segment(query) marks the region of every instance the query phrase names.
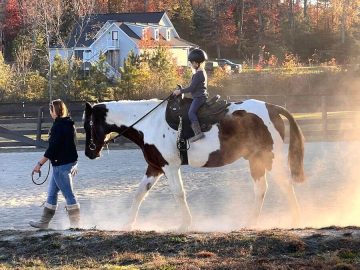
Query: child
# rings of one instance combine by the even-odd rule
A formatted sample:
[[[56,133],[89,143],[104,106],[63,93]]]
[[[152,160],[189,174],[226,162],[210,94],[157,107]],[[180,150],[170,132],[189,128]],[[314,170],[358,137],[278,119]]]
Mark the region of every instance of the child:
[[[195,49],[190,52],[188,58],[188,62],[189,60],[193,69],[193,74],[191,83],[189,87],[175,90],[173,95],[178,95],[184,93],[191,93],[193,99],[188,113],[189,119],[191,122],[191,126],[195,134],[194,137],[189,139],[190,142],[194,142],[206,136],[202,133],[197,115],[199,109],[206,101],[208,96],[207,87],[207,75],[205,69],[205,62],[207,59],[207,55],[203,50],[199,49]]]

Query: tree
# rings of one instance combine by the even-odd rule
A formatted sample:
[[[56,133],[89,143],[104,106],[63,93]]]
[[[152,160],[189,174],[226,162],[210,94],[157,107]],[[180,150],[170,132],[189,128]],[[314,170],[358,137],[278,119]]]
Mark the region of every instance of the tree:
[[[4,32],[5,54],[9,60],[11,57],[10,51],[12,42],[17,35],[20,30],[22,26],[22,20],[20,14],[20,10],[19,5],[17,0],[8,0],[5,7],[5,15],[3,29]]]
[[[5,99],[10,97],[12,94],[12,89],[11,85],[13,78],[13,74],[12,74],[10,66],[5,63],[4,59],[2,54],[0,52],[0,101],[4,101]]]
[[[86,25],[88,23],[90,14],[93,13],[95,0],[68,0],[64,1],[60,0],[25,0],[22,2],[24,13],[24,20],[34,34],[39,34],[44,41],[48,66],[49,90],[49,99],[53,98],[51,77],[51,72],[50,45],[56,45],[61,48],[67,48],[70,41],[74,42],[76,44],[82,35]],[[73,55],[70,54],[67,60],[70,67]],[[69,73],[67,77],[67,84],[71,84],[71,74]],[[65,31],[71,26],[69,31]],[[70,32],[72,39],[69,38]],[[70,73],[70,68],[67,69]]]
[[[217,56],[219,59],[221,56],[221,47],[227,47],[235,44],[237,40],[236,35],[236,27],[234,17],[234,6],[228,1],[211,0],[205,4],[197,6],[195,13],[195,18],[196,36],[199,37],[199,40],[203,39],[204,44],[207,44],[216,48]]]
[[[190,4],[190,0],[180,0],[175,2],[172,6],[170,12],[169,10],[169,15],[176,29],[180,34],[181,38],[187,39],[192,38],[194,30],[194,25],[193,16],[194,14]]]
[[[118,90],[115,94],[115,98],[118,99],[122,98],[131,99],[135,98],[141,90],[141,85],[140,80],[149,78],[149,73],[144,71],[146,71],[147,67],[141,64],[140,57],[131,51],[125,61],[123,66],[120,70],[121,77],[121,81],[119,83]]]
[[[176,84],[178,83],[180,79],[177,72],[176,65],[168,48],[164,46],[158,46],[153,52],[150,59],[149,64],[150,69],[153,75],[155,88],[157,93],[165,93],[171,90],[171,89],[175,89]]]

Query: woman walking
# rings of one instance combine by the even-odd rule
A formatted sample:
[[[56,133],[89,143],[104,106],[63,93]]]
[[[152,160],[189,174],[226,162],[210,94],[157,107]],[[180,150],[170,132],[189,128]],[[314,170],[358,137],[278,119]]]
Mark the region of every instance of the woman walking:
[[[80,206],[74,194],[73,189],[72,180],[76,173],[78,156],[76,146],[76,132],[74,122],[69,116],[67,107],[63,101],[59,99],[51,102],[49,106],[50,114],[54,121],[50,131],[49,145],[44,155],[37,163],[32,172],[32,174],[40,172],[42,166],[43,166],[49,159],[53,167],[53,174],[49,184],[47,198],[40,220],[36,222],[32,221],[29,223],[32,227],[45,229],[48,228],[49,223],[53,217],[57,208],[58,194],[61,191],[66,201],[66,209],[68,213],[71,227],[75,228],[79,226],[80,216]]]

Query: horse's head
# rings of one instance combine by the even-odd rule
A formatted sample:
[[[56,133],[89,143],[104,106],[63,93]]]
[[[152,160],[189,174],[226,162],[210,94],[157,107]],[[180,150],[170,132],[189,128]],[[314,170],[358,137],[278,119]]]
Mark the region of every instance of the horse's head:
[[[88,103],[86,104],[84,115],[84,127],[86,134],[85,155],[91,159],[94,159],[100,157],[100,153],[106,142],[109,132],[110,134],[109,128],[106,122],[107,109],[105,105],[101,104],[96,105],[92,106]]]

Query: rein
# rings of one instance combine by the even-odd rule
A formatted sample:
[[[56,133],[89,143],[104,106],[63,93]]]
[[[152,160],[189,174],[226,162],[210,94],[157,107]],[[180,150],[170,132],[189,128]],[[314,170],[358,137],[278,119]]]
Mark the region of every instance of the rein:
[[[41,178],[41,171],[39,172],[39,176],[38,178],[34,180],[34,176],[32,173],[31,179],[32,177],[32,182],[36,185],[40,185],[44,184],[47,180],[50,172],[50,161],[47,162],[49,162],[48,167],[48,171],[44,181],[40,183],[41,182],[35,182]]]
[[[173,93],[172,93],[161,102],[159,104],[149,111],[143,116],[131,125],[121,132],[116,136],[110,140],[104,141],[104,145],[108,145],[110,141],[114,141],[117,138],[121,136],[125,133],[130,129],[141,121],[152,112],[160,106],[166,101],[173,96]],[[89,146],[89,149],[93,151],[94,150],[96,149],[96,146],[93,140],[94,131],[93,130],[94,124],[92,120],[89,122],[91,130],[91,134]]]

